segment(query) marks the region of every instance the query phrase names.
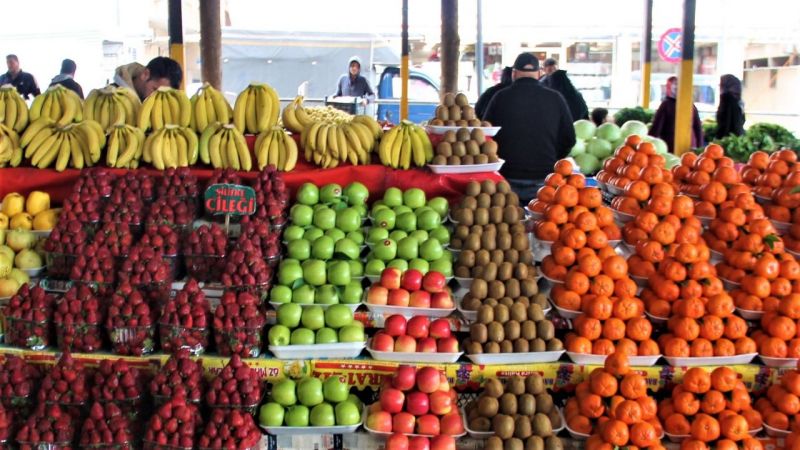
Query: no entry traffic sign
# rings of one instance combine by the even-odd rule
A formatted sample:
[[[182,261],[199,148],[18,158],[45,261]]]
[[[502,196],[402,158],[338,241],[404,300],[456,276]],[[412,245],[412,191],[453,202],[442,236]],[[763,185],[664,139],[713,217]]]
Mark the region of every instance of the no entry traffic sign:
[[[658,53],[662,60],[671,63],[676,63],[680,62],[682,55],[682,28],[670,28],[662,34],[658,42]]]

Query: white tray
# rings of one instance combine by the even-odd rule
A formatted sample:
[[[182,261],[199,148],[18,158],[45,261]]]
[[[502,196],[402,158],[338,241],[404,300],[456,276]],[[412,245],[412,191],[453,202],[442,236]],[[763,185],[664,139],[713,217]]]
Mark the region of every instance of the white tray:
[[[793,368],[797,367],[798,358],[780,358],[768,357],[759,354],[759,357],[763,362],[765,366],[773,368]]]
[[[360,355],[366,344],[364,341],[359,343],[343,343],[321,344],[299,345],[275,346],[270,345],[268,349],[277,359],[296,360],[319,359],[354,358]]]
[[[675,443],[680,443],[684,440],[690,437],[690,435],[675,435],[665,432],[664,433],[664,434],[668,439],[670,442]]]
[[[372,313],[378,315],[382,315],[386,317],[393,315],[402,315],[407,318],[410,318],[414,316],[426,316],[432,318],[440,318],[450,316],[456,309],[455,307],[446,309],[438,308],[412,307],[407,307],[383,305],[375,305],[366,303],[362,303]]]
[[[480,129],[484,132],[484,136],[494,137],[501,127],[478,127],[468,126],[464,127],[460,126],[437,126],[429,125],[425,127],[425,128],[428,133],[436,135],[442,135],[449,131],[457,131],[462,128],[467,128],[470,132],[476,128]]]
[[[740,287],[741,283],[732,281],[724,278],[723,277],[719,277],[720,279],[723,283],[724,289],[727,291],[732,291],[737,289]]]
[[[582,315],[583,313],[582,311],[578,311],[566,309],[559,306],[555,304],[555,303],[552,299],[548,297],[548,301],[561,317],[572,320]]]
[[[21,269],[23,272],[27,274],[30,278],[38,277],[45,271],[46,267],[47,266],[42,266],[42,267],[30,269]]]
[[[523,364],[553,362],[558,361],[565,350],[558,350],[556,351],[530,352],[520,353],[496,353],[492,354],[488,353],[465,355],[475,364],[483,365],[502,364]]]
[[[591,435],[589,434],[580,433],[571,429],[565,423],[565,427],[567,431],[574,440],[584,441],[588,439]]]
[[[477,164],[457,165],[436,165],[428,164],[428,166],[433,173],[438,174],[467,174],[471,173],[498,172],[505,162],[503,159],[499,159],[496,163]]]
[[[724,256],[722,253],[712,249],[710,249],[710,255],[709,262],[710,262],[715,265],[720,262],[724,261]]]
[[[765,423],[763,423],[763,427],[766,431],[767,436],[774,437],[784,437],[788,436],[791,432],[788,430],[782,430],[772,427]]]
[[[755,194],[754,195],[754,196],[758,203],[763,205],[768,204],[771,202],[771,197],[766,197],[761,195]]]
[[[631,279],[635,282],[638,287],[643,288],[648,286],[648,278],[646,277],[637,276],[633,275],[629,275]]]
[[[754,321],[756,320],[760,320],[764,314],[764,311],[750,310],[743,309],[738,307],[734,308],[738,312],[739,316],[746,320],[750,320]]]
[[[541,276],[550,283],[553,284],[564,284],[564,281],[561,281],[550,278],[547,276],[542,272]]]
[[[667,322],[669,318],[667,318],[656,316],[646,311],[645,310],[645,314],[648,319],[654,324],[663,324]]]
[[[472,277],[466,278],[458,277],[454,277],[457,282],[460,286],[468,289],[471,287],[473,279]]]
[[[701,222],[701,224],[704,228],[708,228],[713,218],[705,216],[696,215],[695,217]]]
[[[607,355],[599,355],[578,353],[577,352],[566,352],[568,356],[575,364],[584,365],[603,365]],[[651,355],[646,356],[629,356],[629,364],[634,367],[645,367],[654,366],[658,360],[662,355]]]
[[[38,238],[45,238],[49,237],[52,231],[53,230],[32,230],[32,233]]]
[[[676,367],[683,366],[687,367],[702,366],[716,366],[742,364],[748,364],[759,354],[755,353],[748,353],[739,355],[719,357],[674,357],[664,356],[664,358],[670,366]]]
[[[636,219],[636,216],[631,214],[616,210],[612,208],[612,212],[615,220],[623,225],[627,223]]]
[[[302,307],[319,306],[323,309],[327,309],[330,305],[331,306],[336,304],[318,304],[316,303],[308,304],[298,303]],[[336,303],[345,305],[349,307],[351,311],[355,312],[362,303],[349,304],[341,303]],[[270,305],[276,310],[284,303],[274,302],[269,302]]]
[[[361,421],[354,425],[350,425],[346,426],[342,425],[338,425],[329,427],[317,427],[313,426],[299,427],[282,426],[274,427],[269,427],[259,424],[260,428],[269,434],[277,436],[284,435],[308,435],[313,434],[317,435],[328,434],[345,434],[354,433],[362,424],[367,412],[365,407],[361,412]]]
[[[367,421],[367,416],[368,415],[364,414],[362,425],[367,432],[376,436],[387,437],[394,433],[391,432],[381,432],[371,429],[366,425]],[[432,435],[428,435],[412,433],[403,433],[409,437],[415,437],[419,436],[424,437],[433,437]],[[464,432],[458,435],[453,435],[454,438],[458,438],[467,435],[466,430]],[[460,410],[457,410],[460,416],[462,415]],[[462,423],[463,421],[463,415],[462,417]],[[366,408],[369,410],[369,407]]]
[[[771,222],[779,235],[783,235],[788,233],[790,229],[792,224],[787,222],[778,221],[773,219],[770,219]]]
[[[464,352],[450,353],[443,353],[405,352],[398,352],[378,351],[370,348],[371,342],[368,341],[367,350],[375,361],[389,361],[411,363],[429,363],[436,364],[455,363]]]

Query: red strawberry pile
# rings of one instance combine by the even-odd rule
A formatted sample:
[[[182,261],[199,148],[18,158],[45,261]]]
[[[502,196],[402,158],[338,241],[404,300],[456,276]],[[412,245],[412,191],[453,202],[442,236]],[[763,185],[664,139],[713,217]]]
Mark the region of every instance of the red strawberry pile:
[[[162,177],[156,180],[156,190],[158,197],[165,197],[194,198],[199,196],[198,188],[199,184],[197,178],[193,175],[188,167],[182,167],[177,169],[173,168],[168,169],[163,173]]]
[[[145,209],[142,199],[142,194],[134,191],[124,193],[115,189],[110,198],[108,203],[105,207],[102,217],[102,221],[106,223],[111,222],[118,222],[133,225],[138,225],[144,223]]]
[[[7,409],[3,407],[0,407],[0,442],[8,441],[12,437],[11,434],[12,427],[14,423],[14,415],[11,409]]]
[[[156,398],[168,398],[180,394],[190,402],[199,403],[202,397],[203,387],[203,377],[202,360],[192,360],[188,349],[181,349],[171,356],[156,374],[149,384],[149,392]]]
[[[235,170],[231,169],[215,169],[212,175],[209,179],[206,184],[206,188],[214,184],[242,184],[242,179]]]
[[[165,446],[183,448],[193,448],[195,444],[195,438],[202,425],[202,419],[196,406],[186,402],[186,398],[182,395],[178,394],[161,406],[149,421],[144,436],[145,448],[153,448],[153,446]]]
[[[236,249],[233,249],[225,259],[226,263],[221,278],[224,285],[229,286],[245,287],[256,286],[263,287],[267,289],[272,277],[272,269],[266,262],[263,257],[259,248],[254,246],[252,242],[248,241],[240,241]]]
[[[248,292],[240,292],[236,293],[226,290],[214,312],[213,325],[215,342],[218,354],[224,356],[238,355],[244,357],[255,357],[260,354],[261,348],[262,330],[266,322],[266,318],[259,310],[259,298]]]
[[[160,340],[162,349],[166,352],[173,352],[179,349],[187,348],[194,354],[201,354],[208,346],[209,330],[210,305],[195,279],[190,278],[179,292],[171,299],[166,302],[159,323]]]
[[[77,254],[81,248],[85,245],[89,238],[84,228],[80,222],[76,220],[65,220],[62,216],[46,241],[44,245],[44,251],[73,255]],[[48,272],[52,271],[54,267],[48,267]]]
[[[162,224],[185,227],[191,225],[195,217],[196,206],[192,200],[183,199],[178,197],[169,196],[167,197],[161,197],[151,204],[147,218],[147,224]]]
[[[147,201],[153,198],[155,189],[153,178],[143,172],[129,171],[122,177],[116,179],[112,192],[111,203],[116,205],[123,204],[117,199],[126,197],[130,194],[134,194],[137,199]],[[115,199],[115,195],[120,196]]]
[[[35,387],[41,379],[42,375],[37,366],[25,362],[22,358],[12,355],[7,355],[0,367],[0,399],[6,408],[14,408],[19,406],[19,400],[29,398],[34,392]]]
[[[100,197],[84,198],[82,194],[74,192],[67,197],[64,203],[59,220],[75,220],[85,224],[97,223],[101,220],[103,208],[99,198]]]
[[[81,405],[86,403],[89,398],[89,389],[87,383],[87,375],[86,370],[82,362],[74,360],[70,354],[65,352],[56,364],[52,366],[43,379],[40,389],[37,396],[39,404],[50,403],[57,403],[63,405]]]
[[[120,267],[118,274],[118,278],[119,282],[126,282],[136,285],[142,285],[159,284],[171,282],[170,275],[170,268],[168,262],[164,260],[163,253],[151,247],[139,244],[133,247]]]
[[[261,437],[261,433],[250,414],[234,409],[229,410],[219,409],[214,409],[203,433],[198,442],[198,447],[206,449],[252,449],[257,447]]]
[[[186,260],[186,268],[188,275],[193,277],[200,281],[207,282],[220,280],[221,273],[224,268],[227,243],[227,237],[223,228],[216,224],[199,226],[189,234],[184,245],[184,252]]]
[[[75,434],[75,427],[72,417],[56,404],[42,404],[38,405],[35,411],[18,430],[16,437],[20,450],[26,450],[36,448],[47,448],[44,444],[61,444],[56,448],[70,448]]]
[[[254,183],[254,190],[256,194],[256,203],[257,207],[253,218],[260,219],[269,219],[274,223],[284,223],[284,214],[288,204],[289,194],[288,190],[282,175],[271,166],[268,166],[260,172]]]
[[[161,251],[166,256],[172,256],[177,255],[180,247],[180,241],[178,233],[171,227],[167,225],[147,225],[143,235],[140,239],[138,245],[146,247],[150,247],[157,251]]]
[[[210,384],[205,397],[206,403],[212,407],[251,407],[256,405],[260,402],[262,395],[262,384],[258,373],[253,369],[236,354],[230,358],[228,363]]]
[[[82,252],[77,256],[70,272],[69,278],[74,281],[79,281],[87,283],[96,283],[102,285],[114,283],[114,259],[109,249],[90,244],[86,246]]]
[[[111,298],[106,323],[114,353],[122,355],[133,355],[140,356],[145,353],[153,352],[154,346],[154,320],[152,310],[140,291],[134,288],[128,283],[121,283]]]
[[[35,349],[41,349],[50,344],[50,324],[52,317],[54,297],[38,286],[30,288],[28,284],[23,284],[16,294],[10,299],[8,304],[2,309],[7,321],[6,342],[12,346]]]
[[[127,256],[134,242],[133,236],[128,225],[116,222],[110,222],[105,224],[94,236],[93,243],[96,247],[103,247],[108,249],[114,257]]]
[[[130,444],[133,439],[130,421],[120,408],[115,403],[107,403],[103,404],[95,402],[91,407],[88,418],[84,421],[81,429],[80,442],[80,447],[98,447],[122,449],[127,449],[131,448]]]
[[[106,197],[110,195],[112,191],[112,187],[115,176],[106,168],[95,167],[95,168],[84,169],[73,188],[73,192],[80,194],[79,200],[84,199],[96,199],[102,197]]]
[[[56,303],[54,320],[56,328],[58,348],[63,351],[86,352],[94,352],[101,348],[103,341],[100,327],[104,322],[104,310],[91,288],[85,285],[71,287]]]
[[[138,369],[129,365],[125,360],[121,359],[114,361],[105,359],[100,362],[98,369],[94,371],[91,389],[92,398],[96,401],[105,402],[122,402],[135,400],[141,398],[144,393],[144,374]]]
[[[241,227],[241,234],[237,241],[237,247],[241,247],[246,242],[250,242],[255,247],[261,250],[262,256],[268,260],[276,260],[280,255],[280,234],[270,229],[270,224],[268,219],[262,219],[250,220],[248,216],[242,220]]]

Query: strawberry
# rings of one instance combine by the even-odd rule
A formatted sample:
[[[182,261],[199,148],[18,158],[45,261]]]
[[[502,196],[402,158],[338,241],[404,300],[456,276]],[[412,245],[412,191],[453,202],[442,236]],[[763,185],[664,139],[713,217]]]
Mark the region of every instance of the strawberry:
[[[154,323],[154,315],[149,305],[145,300],[141,292],[133,287],[128,283],[121,283],[117,290],[111,297],[106,324],[114,352],[121,355],[135,355],[139,356],[153,351],[155,330]]]
[[[200,431],[202,424],[202,418],[197,407],[186,400],[182,393],[178,393],[158,408],[157,412],[153,415],[147,425],[144,437],[146,449],[155,446],[164,446],[190,448],[194,447],[196,434]]]
[[[260,287],[268,290],[272,275],[272,268],[265,261],[261,253],[260,248],[256,247],[251,241],[240,239],[236,248],[230,252],[226,259],[225,267],[221,277],[222,281],[225,286],[247,287]]]
[[[81,171],[81,175],[73,187],[73,194],[79,194],[78,201],[90,199],[96,199],[102,197],[108,197],[111,193],[115,176],[107,168],[96,167],[85,169]]]
[[[56,404],[48,404],[40,403],[34,412],[19,429],[16,435],[16,439],[20,445],[20,450],[36,448],[48,448],[47,444],[58,444],[56,448],[70,448],[75,434],[75,426],[73,418],[69,414]]]
[[[70,279],[74,281],[78,281],[103,285],[114,283],[114,260],[110,250],[106,248],[91,244],[86,246],[76,258],[70,272]]]
[[[162,252],[151,247],[144,245],[138,244],[131,249],[127,257],[122,263],[118,272],[118,280],[121,282],[128,282],[134,285],[143,285],[171,283],[171,271],[168,262],[164,260],[164,256]]]
[[[206,402],[209,406],[238,407],[249,407],[257,405],[261,401],[262,391],[262,382],[257,372],[253,369],[237,355],[233,355],[227,364],[211,382],[205,397]]]
[[[270,223],[269,219],[252,219],[246,215],[241,222],[241,234],[237,241],[237,247],[241,247],[245,241],[251,241],[252,245],[261,250],[262,255],[268,262],[277,260],[280,255],[280,233],[273,231],[270,227]]]
[[[181,348],[187,348],[195,354],[202,353],[208,345],[210,305],[195,279],[190,278],[176,295],[165,304],[159,323],[161,346],[165,352],[172,352]]]
[[[104,321],[105,313],[105,307],[100,302],[91,289],[85,285],[71,287],[56,303],[54,321],[56,325],[58,348],[63,351],[93,352],[99,350],[102,345],[102,336],[100,327]]]
[[[139,369],[132,367],[122,358],[115,361],[105,359],[100,362],[98,369],[93,374],[91,390],[92,397],[95,401],[106,402],[115,402],[126,407],[131,407],[135,401],[140,399],[144,392],[144,375]]]
[[[166,362],[156,374],[149,384],[149,392],[156,398],[170,397],[180,392],[190,402],[199,403],[202,397],[203,385],[203,378],[202,359],[192,360],[188,349],[183,348],[176,351]]]
[[[82,224],[76,220],[69,220],[62,214],[59,221],[44,244],[44,249],[48,254],[47,263],[48,261],[48,276],[53,278],[64,279],[69,276],[71,268],[75,261],[75,255],[82,253],[83,248],[89,240],[87,233]]]
[[[199,184],[197,179],[191,172],[189,168],[183,167],[175,169],[173,168],[168,169],[163,173],[162,177],[156,180],[156,189],[158,197],[164,197],[195,198],[200,195],[198,188]]]
[[[198,441],[198,447],[212,449],[247,449],[256,448],[261,438],[261,434],[252,417],[248,413],[233,409],[228,410],[222,409],[214,409],[202,435]]]
[[[171,197],[161,197],[151,204],[147,218],[147,224],[164,224],[185,227],[191,226],[192,222],[195,217],[196,207],[192,200],[186,200],[181,198],[169,196]]]
[[[231,169],[215,169],[210,178],[206,184],[206,188],[214,184],[242,184],[242,179],[235,170]]]
[[[259,299],[249,292],[242,292],[236,293],[226,290],[214,312],[213,325],[215,342],[218,353],[223,356],[238,355],[246,357],[257,357],[260,353],[262,331],[266,321],[264,314],[258,309]]]
[[[285,212],[288,205],[289,192],[283,179],[283,175],[272,166],[266,166],[259,174],[253,185],[256,196],[256,200],[257,208],[253,218],[261,220],[268,219],[275,225],[277,225],[285,223]]]
[[[89,415],[85,420],[81,429],[80,442],[81,447],[94,447],[107,446],[110,448],[122,449],[126,450],[131,448],[130,442],[134,439],[131,429],[132,425],[130,420],[116,404],[112,403],[100,403],[96,402],[92,404]]]
[[[225,262],[227,242],[227,237],[224,230],[217,224],[203,225],[193,230],[187,237],[184,246],[187,274],[199,281],[207,282],[212,281],[219,281]]]
[[[0,442],[7,441],[11,438],[12,435],[11,430],[14,424],[14,414],[12,409],[7,409],[4,407],[0,407]]]
[[[6,342],[14,346],[35,349],[42,349],[50,343],[50,323],[52,319],[52,306],[55,298],[38,286],[30,288],[28,284],[23,284],[17,292],[3,309],[3,313],[7,320],[7,331]]]
[[[110,200],[110,204],[120,205],[134,201],[150,201],[154,196],[154,181],[152,177],[143,172],[129,171],[115,180]]]
[[[157,251],[161,251],[166,256],[173,256],[177,255],[180,247],[180,240],[177,232],[172,227],[165,225],[151,225],[146,226],[144,234],[140,240],[138,245],[150,247]]]
[[[81,194],[73,192],[65,199],[61,214],[59,217],[60,220],[75,220],[85,224],[95,224],[99,223],[102,216],[103,207],[99,197],[86,198]]]
[[[40,404],[45,402],[52,403],[58,403],[64,405],[77,405],[86,403],[89,397],[89,390],[87,384],[87,375],[83,363],[73,359],[70,353],[64,352],[56,364],[52,366],[45,376],[43,380],[37,397]]]
[[[103,227],[96,233],[92,242],[97,247],[103,247],[108,249],[114,257],[122,257],[127,256],[133,244],[134,239],[130,231],[130,227],[126,224],[115,222],[110,222],[103,225]]]
[[[34,388],[41,380],[42,374],[38,366],[33,365],[26,362],[21,358],[13,355],[7,355],[0,367],[0,400],[2,400],[2,405],[8,408],[18,408],[23,399],[30,399],[34,393]]]

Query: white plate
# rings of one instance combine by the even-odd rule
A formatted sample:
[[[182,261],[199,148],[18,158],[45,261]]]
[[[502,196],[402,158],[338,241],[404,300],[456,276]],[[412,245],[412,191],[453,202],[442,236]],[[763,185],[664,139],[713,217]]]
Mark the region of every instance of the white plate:
[[[41,275],[45,270],[47,266],[42,266],[42,267],[30,269],[20,269],[24,272],[30,277],[37,277]]]
[[[556,351],[530,352],[520,353],[496,353],[492,354],[488,353],[465,355],[475,364],[483,365],[502,364],[519,364],[542,363],[558,361],[565,350],[558,350]]]
[[[542,277],[550,283],[553,284],[564,284],[564,281],[561,281],[550,278],[543,273],[542,272]]]
[[[565,422],[565,427],[567,431],[574,440],[583,441],[587,440],[591,435],[589,434],[580,433],[569,428]]]
[[[358,357],[366,345],[366,342],[344,343],[322,344],[275,346],[271,345],[267,349],[278,359],[294,360],[321,359],[333,359],[340,358],[345,359]]]
[[[473,279],[472,277],[467,278],[461,277],[454,277],[457,282],[460,286],[468,289],[471,287]]]
[[[798,358],[780,358],[768,357],[759,354],[759,357],[763,362],[765,366],[773,368],[793,368],[797,367]]]
[[[720,366],[725,365],[748,364],[759,354],[756,353],[750,353],[746,354],[720,357],[675,357],[663,356],[670,366],[677,367],[683,366],[687,367],[702,366]]]
[[[631,214],[612,209],[612,211],[615,220],[623,225],[631,221],[635,220],[636,216]]]
[[[724,289],[727,291],[732,291],[737,289],[740,287],[741,283],[732,281],[724,278],[723,277],[719,277],[720,279],[723,283]]]
[[[709,262],[715,265],[720,262],[724,261],[724,256],[722,253],[712,249],[710,249],[710,255]]]
[[[782,430],[775,428],[772,427],[765,423],[764,422],[763,427],[766,431],[767,436],[774,437],[784,437],[788,436],[791,432],[788,430]]]
[[[737,307],[735,308],[739,315],[739,316],[746,320],[751,320],[753,321],[760,320],[764,314],[764,311],[748,310]]]
[[[630,275],[630,278],[635,282],[637,286],[642,288],[647,287],[649,282],[647,277],[636,276],[634,275]]]
[[[680,443],[684,440],[690,437],[690,435],[675,435],[668,433],[664,432],[665,436],[669,439],[670,442],[675,443]]]
[[[38,238],[45,238],[49,237],[52,231],[53,230],[32,230],[32,233]]]
[[[501,127],[478,127],[468,126],[464,127],[460,126],[437,126],[429,125],[425,127],[426,131],[432,134],[437,135],[442,135],[449,131],[457,131],[462,128],[467,128],[470,132],[476,128],[480,129],[484,132],[484,136],[494,137]]]
[[[607,185],[608,192],[615,196],[618,196],[624,194],[624,190],[617,187],[611,184],[607,184],[606,187]]]
[[[407,318],[410,318],[414,316],[426,316],[432,318],[440,318],[450,316],[456,309],[455,307],[446,309],[439,308],[407,307],[383,305],[375,305],[367,303],[363,303],[371,313],[378,315],[382,315],[386,317],[397,314],[402,315]]]
[[[499,159],[496,163],[477,164],[455,165],[436,165],[428,164],[428,166],[434,174],[467,174],[471,173],[498,172],[505,162],[503,159]]]
[[[362,423],[365,430],[369,433],[377,436],[386,437],[390,436],[393,432],[381,432],[371,429],[366,425],[367,421],[367,416],[368,415],[364,414],[363,421]],[[403,433],[409,437],[415,437],[419,436],[426,437],[432,437],[434,436],[412,433]],[[458,435],[454,435],[453,438],[457,438],[467,435],[465,430],[464,433]],[[461,415],[461,411],[458,409],[459,415]],[[463,415],[462,417],[462,423],[463,421]],[[369,408],[366,409],[369,410]]]
[[[398,352],[378,351],[370,348],[371,341],[368,341],[367,350],[375,361],[389,361],[409,363],[431,363],[436,364],[455,363],[464,352],[450,353],[442,353],[404,352]]]
[[[525,205],[524,209],[528,217],[529,218],[535,221],[535,220],[539,220],[543,218],[543,214],[540,212],[532,211],[526,206]]]
[[[575,364],[584,365],[603,365],[607,355],[601,355],[587,354],[572,352],[566,352],[568,356]],[[645,367],[654,366],[658,360],[662,355],[650,355],[646,356],[629,356],[629,364],[634,367]]]
[[[646,311],[645,310],[645,314],[648,319],[654,324],[662,324],[667,322],[669,318],[667,318],[656,316]]]
[[[708,228],[713,218],[705,216],[696,215],[695,217],[701,222],[701,224],[704,228]]]
[[[778,221],[773,219],[770,219],[771,222],[779,235],[783,235],[788,233],[790,229],[792,224],[787,222]]]
[[[308,435],[313,434],[317,435],[328,434],[346,434],[353,433],[362,425],[363,419],[367,413],[366,407],[361,412],[361,419],[358,424],[346,426],[340,425],[328,427],[317,427],[313,426],[299,427],[282,426],[274,427],[269,427],[259,424],[260,428],[269,434],[277,436],[284,435]]]
[[[323,309],[327,309],[332,304],[315,304],[317,303],[308,304],[298,303],[302,307],[319,306],[323,308]],[[349,307],[354,313],[362,303],[349,304],[341,303],[337,304],[343,304]],[[270,302],[268,303],[276,310],[284,303],[274,302]]]
[[[550,298],[548,296],[548,301],[561,317],[571,320],[574,319],[583,314],[583,311],[578,311],[566,309],[559,306]]]

